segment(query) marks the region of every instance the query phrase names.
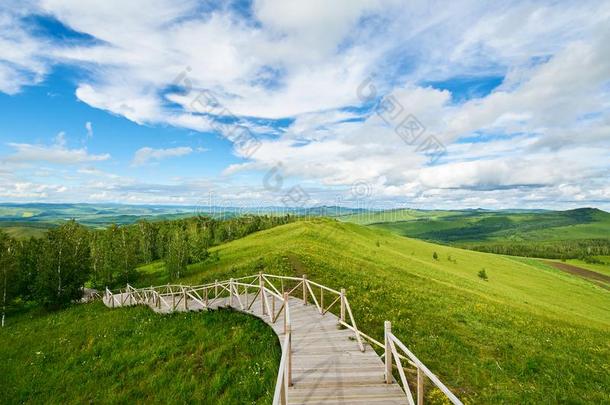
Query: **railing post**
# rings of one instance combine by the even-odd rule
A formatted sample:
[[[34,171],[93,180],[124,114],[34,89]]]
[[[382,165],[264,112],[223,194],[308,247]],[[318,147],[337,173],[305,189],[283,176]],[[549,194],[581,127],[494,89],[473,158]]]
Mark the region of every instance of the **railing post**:
[[[229,301],[231,307],[233,307],[233,301],[234,303],[233,294],[233,278],[230,278],[229,285],[230,300]]]
[[[307,277],[305,274],[302,276],[303,300],[303,304],[306,305],[307,305]]]
[[[288,338],[287,357],[287,363],[286,367],[287,371],[287,380],[288,386],[292,386],[292,369],[291,371],[292,365],[291,343],[291,325],[289,322],[288,327]]]
[[[345,322],[345,290],[343,287],[340,291],[340,320],[343,322]]]
[[[186,310],[188,310],[188,306],[186,290],[184,286],[182,286],[183,292],[184,308]]]
[[[286,292],[283,293],[284,307],[284,333],[287,333],[288,329],[288,317],[289,315],[287,313],[289,309],[288,308],[288,293]]]
[[[324,315],[324,291],[321,287],[320,289],[320,314],[323,315]]]
[[[260,293],[259,294],[261,300],[261,304],[262,316],[266,315],[266,311],[264,299],[264,280],[262,274],[262,272],[259,272],[259,289]]]
[[[417,405],[424,405],[424,375],[420,368],[418,366],[417,371]]]
[[[385,379],[387,384],[392,384],[392,355],[390,339],[391,329],[391,321],[385,321],[384,324],[385,353]]]

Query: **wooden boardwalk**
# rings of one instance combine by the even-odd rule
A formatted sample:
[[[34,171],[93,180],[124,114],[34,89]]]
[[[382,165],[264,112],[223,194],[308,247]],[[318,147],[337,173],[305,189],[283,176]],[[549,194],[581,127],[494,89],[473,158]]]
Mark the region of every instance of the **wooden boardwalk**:
[[[339,292],[314,283],[314,288],[319,287],[321,296],[316,297],[310,283],[304,278],[301,285],[297,285],[289,292],[300,291],[301,297],[292,296],[278,287],[266,285],[273,276],[258,275],[259,279],[249,283],[233,280],[201,286],[165,286],[139,290],[129,287],[123,291],[114,294],[109,291],[103,297],[104,304],[109,307],[147,305],[158,313],[170,313],[176,311],[189,311],[212,310],[223,307],[228,307],[261,318],[273,328],[282,345],[282,361],[279,372],[274,403],[307,404],[414,404],[413,394],[399,385],[392,375],[391,362],[388,377],[387,364],[361,336],[368,337],[357,330],[343,291]],[[324,287],[341,295],[327,308],[324,304]],[[418,377],[417,404],[423,404],[423,383]],[[396,346],[392,344],[393,353],[401,368],[400,357],[405,361],[414,364],[396,351]],[[327,310],[335,304],[340,308],[340,317]],[[449,392],[451,401],[456,404],[462,404]],[[351,324],[347,323],[345,312],[351,317]],[[405,373],[398,370],[402,379]],[[378,346],[382,343],[373,340]]]

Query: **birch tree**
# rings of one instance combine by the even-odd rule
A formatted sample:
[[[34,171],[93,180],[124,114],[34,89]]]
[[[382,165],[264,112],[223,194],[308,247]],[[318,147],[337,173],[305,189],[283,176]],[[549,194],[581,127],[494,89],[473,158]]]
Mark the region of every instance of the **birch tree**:
[[[4,327],[6,315],[7,307],[13,297],[16,290],[16,272],[17,268],[16,263],[16,244],[14,240],[0,230],[0,264],[2,271],[2,311],[1,326]]]

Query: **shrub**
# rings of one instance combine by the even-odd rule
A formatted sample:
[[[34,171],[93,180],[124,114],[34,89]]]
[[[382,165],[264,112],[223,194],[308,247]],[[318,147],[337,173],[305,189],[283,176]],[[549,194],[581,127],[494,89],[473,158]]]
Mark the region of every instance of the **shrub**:
[[[488,280],[488,277],[486,273],[486,271],[483,267],[478,273],[478,277],[486,281]]]
[[[432,256],[434,260],[438,260],[438,255],[436,251],[434,253],[433,251],[433,256]]]

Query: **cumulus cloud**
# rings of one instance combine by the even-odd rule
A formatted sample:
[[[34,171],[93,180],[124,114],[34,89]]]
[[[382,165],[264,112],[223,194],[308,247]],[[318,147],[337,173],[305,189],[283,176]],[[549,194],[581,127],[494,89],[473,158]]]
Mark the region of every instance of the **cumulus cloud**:
[[[11,94],[42,80],[56,62],[81,67],[75,96],[83,102],[142,124],[164,124],[198,131],[223,133],[227,119],[234,117],[262,138],[257,151],[224,169],[224,175],[262,174],[282,162],[284,175],[312,186],[312,190],[333,190],[363,180],[373,185],[377,196],[415,204],[461,204],[548,203],[566,199],[569,189],[581,200],[607,198],[610,140],[610,8],[604,2],[586,1],[570,4],[550,2],[485,3],[470,1],[449,4],[374,0],[285,2],[281,0],[255,0],[247,14],[226,5],[204,12],[196,0],[139,2],[109,1],[44,0],[19,7],[0,7],[0,46],[8,51],[0,55],[0,91]],[[425,126],[425,136],[432,135],[443,143],[448,153],[434,162],[415,145],[407,145],[396,132],[397,122],[384,122],[372,108],[381,96],[390,96],[402,106],[402,116],[412,114]],[[70,28],[96,39],[95,43],[60,43],[31,34],[21,17],[34,12],[52,16]],[[59,141],[51,147],[14,143],[12,160],[27,160],[47,154],[46,161],[82,162],[108,159],[107,155],[89,155],[85,149],[69,149]],[[494,76],[501,84],[491,92],[458,102],[454,96],[461,89],[442,85],[457,79],[476,80]],[[131,163],[136,166],[194,152],[188,147],[157,149],[146,147],[137,151]],[[204,89],[214,94],[220,106],[211,113],[194,110],[193,99]],[[377,90],[376,99],[361,101],[356,89],[370,76]],[[330,193],[319,192],[318,200],[323,201]],[[86,124],[88,134],[94,133],[91,124]],[[251,189],[263,187],[255,180]]]
[[[148,147],[142,147],[135,152],[134,157],[132,163],[135,166],[141,166],[151,162],[152,161],[157,161],[168,158],[175,157],[184,156],[192,153],[193,149],[190,147],[179,147],[163,149],[156,149]]]

